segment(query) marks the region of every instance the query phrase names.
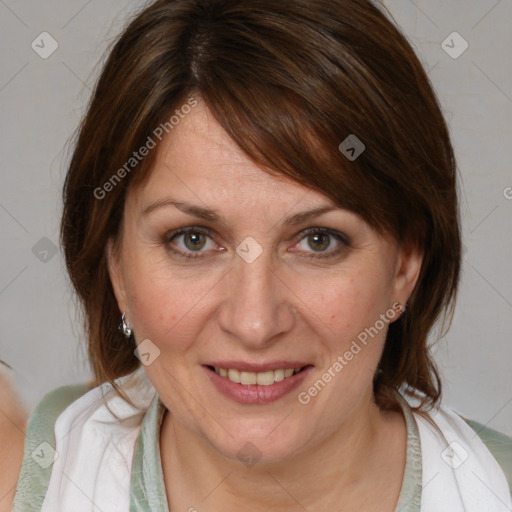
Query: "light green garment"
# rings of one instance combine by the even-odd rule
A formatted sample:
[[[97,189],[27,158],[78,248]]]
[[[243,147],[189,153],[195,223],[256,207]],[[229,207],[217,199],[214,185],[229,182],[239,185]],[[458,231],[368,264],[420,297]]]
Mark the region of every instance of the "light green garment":
[[[13,508],[14,512],[36,512],[41,508],[49,482],[52,465],[43,470],[32,457],[34,450],[44,441],[55,447],[54,425],[59,414],[72,402],[88,391],[86,386],[66,386],[48,394],[37,407],[30,420],[27,429],[22,468],[18,482]],[[132,467],[130,491],[130,512],[169,512],[161,464],[159,441],[160,426],[166,409],[156,394],[147,412],[144,417],[136,443]],[[405,417],[407,429],[407,443],[406,462],[403,481],[395,512],[420,512],[422,480],[421,450],[418,429],[410,408],[405,400],[398,396]],[[463,418],[482,440],[501,466],[512,490],[512,438],[474,421]]]
[[[87,385],[77,385],[58,388],[45,396],[36,408],[29,420],[26,430],[22,465],[17,484],[16,492],[12,508],[16,512],[36,512],[40,510],[49,484],[52,466],[42,467],[38,464],[32,454],[40,451],[43,442],[48,444],[55,449],[54,425],[57,418],[68,405],[79,398],[88,391]]]

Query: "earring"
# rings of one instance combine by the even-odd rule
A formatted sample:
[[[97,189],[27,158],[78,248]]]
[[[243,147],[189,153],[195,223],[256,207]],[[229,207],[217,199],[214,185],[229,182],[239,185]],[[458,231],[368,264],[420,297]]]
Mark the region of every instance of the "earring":
[[[402,311],[399,318],[402,318],[406,313],[408,308],[408,304],[406,303],[402,305],[401,306]]]
[[[124,312],[121,317],[121,324],[119,325],[119,329],[121,330],[123,334],[126,338],[130,338],[132,334],[132,330],[128,325],[125,320],[126,315]]]

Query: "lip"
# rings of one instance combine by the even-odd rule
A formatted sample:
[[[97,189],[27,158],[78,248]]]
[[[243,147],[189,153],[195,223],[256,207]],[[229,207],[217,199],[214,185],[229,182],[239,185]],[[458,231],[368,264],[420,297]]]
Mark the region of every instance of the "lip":
[[[300,372],[273,384],[268,386],[264,386],[256,384],[252,385],[244,385],[230,381],[227,377],[222,377],[206,365],[202,367],[218,391],[225,396],[241,404],[266,404],[278,400],[291,392],[299,386],[313,369],[313,365],[308,365]],[[293,368],[293,365],[284,367],[272,366],[272,369],[289,368]],[[245,365],[245,367],[255,367],[255,365]],[[227,368],[238,368],[235,366],[228,366]],[[269,364],[264,366],[269,369]],[[244,371],[255,371],[253,370],[241,370]],[[300,367],[300,364],[294,367]]]
[[[289,369],[302,368],[306,366],[312,366],[311,363],[285,360],[281,360],[265,363],[249,363],[242,361],[224,361],[208,362],[204,363],[204,366],[209,366],[228,369],[236,369],[240,371],[255,372],[255,373],[281,369]]]

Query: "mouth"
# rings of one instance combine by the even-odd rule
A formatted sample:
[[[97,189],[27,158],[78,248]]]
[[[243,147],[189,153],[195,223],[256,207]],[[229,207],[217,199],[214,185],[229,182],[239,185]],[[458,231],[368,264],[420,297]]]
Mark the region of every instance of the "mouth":
[[[292,364],[288,362],[275,365],[268,365],[262,370],[252,364],[251,369],[257,368],[261,371],[248,371],[249,365],[233,363],[229,364],[219,363],[202,365],[207,375],[217,391],[224,396],[240,404],[252,405],[269,403],[277,400],[289,394],[304,382],[307,376],[315,368],[310,364]]]
[[[293,368],[279,368],[262,371],[246,371],[235,368],[225,368],[220,366],[204,365],[210,370],[234,383],[244,385],[246,386],[251,385],[270,386],[275,383],[283,381],[305,370],[310,365],[306,365]]]

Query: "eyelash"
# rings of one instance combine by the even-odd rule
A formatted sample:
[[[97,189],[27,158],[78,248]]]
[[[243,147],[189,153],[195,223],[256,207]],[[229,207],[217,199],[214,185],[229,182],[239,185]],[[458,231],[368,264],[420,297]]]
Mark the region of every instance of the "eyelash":
[[[348,237],[342,233],[328,228],[316,227],[312,227],[302,231],[297,235],[298,243],[310,235],[317,234],[329,235],[342,244],[336,249],[328,251],[311,252],[307,255],[301,257],[319,259],[324,258],[328,258],[336,256],[345,248],[350,247],[350,243]],[[197,259],[202,257],[202,251],[184,251],[173,248],[171,242],[177,237],[191,233],[203,235],[213,240],[211,234],[210,230],[204,228],[193,226],[182,228],[167,234],[163,238],[162,242],[169,251],[177,255],[186,259]]]

